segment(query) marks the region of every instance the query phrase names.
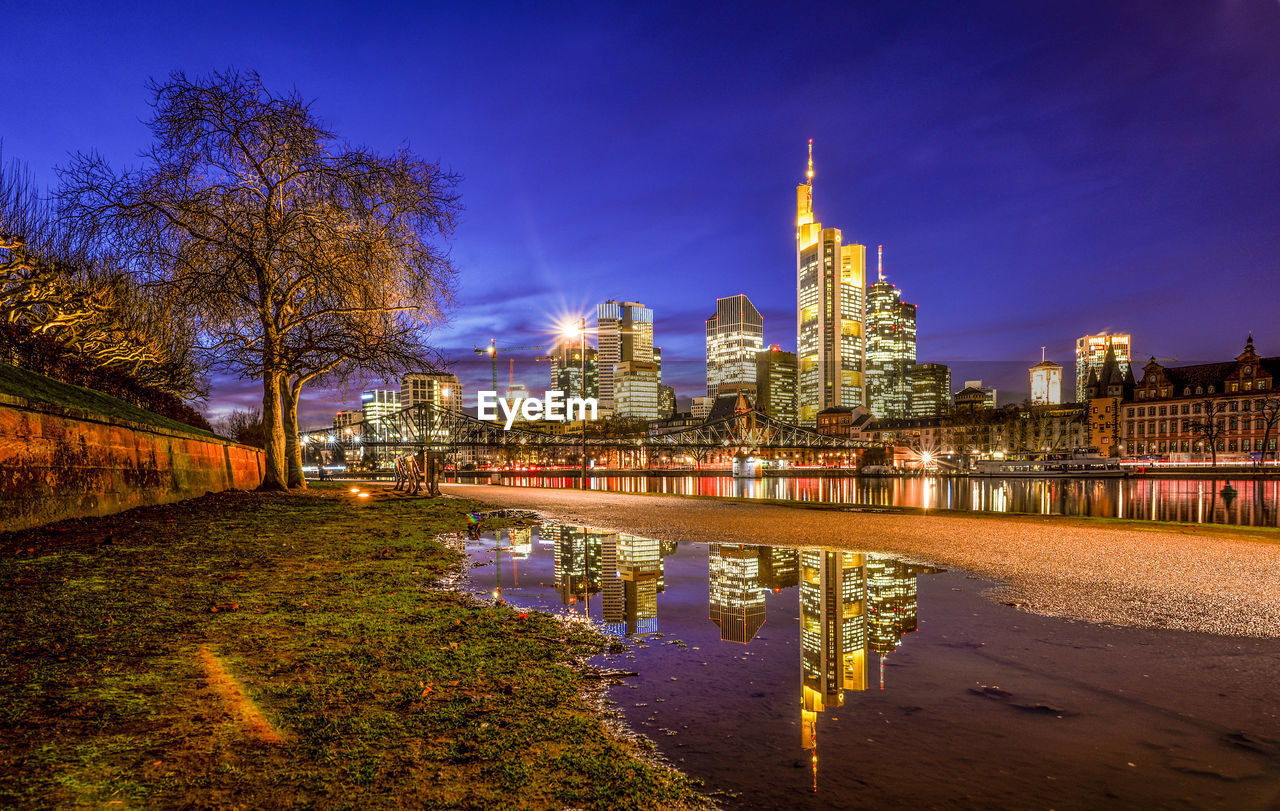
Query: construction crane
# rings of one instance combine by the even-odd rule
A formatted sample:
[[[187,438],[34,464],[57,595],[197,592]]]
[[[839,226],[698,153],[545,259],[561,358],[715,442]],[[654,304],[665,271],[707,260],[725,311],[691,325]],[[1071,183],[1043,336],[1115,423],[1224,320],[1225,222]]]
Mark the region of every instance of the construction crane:
[[[492,373],[492,381],[493,391],[497,392],[497,359],[499,352],[505,353],[519,351],[544,351],[544,346],[538,346],[499,347],[496,343],[496,339],[491,339],[490,344],[486,347],[475,347],[474,352],[479,355],[489,355],[491,359]]]

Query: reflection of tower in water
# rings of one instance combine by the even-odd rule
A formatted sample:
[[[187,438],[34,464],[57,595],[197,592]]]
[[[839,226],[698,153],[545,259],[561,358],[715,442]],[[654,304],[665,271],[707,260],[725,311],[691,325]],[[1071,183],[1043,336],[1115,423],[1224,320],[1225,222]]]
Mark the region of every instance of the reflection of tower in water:
[[[895,559],[861,553],[804,549],[799,556],[799,584],[802,672],[802,748],[812,751],[813,785],[817,791],[817,716],[829,708],[843,706],[845,690],[866,691],[868,650],[878,652],[882,666],[885,656],[899,646],[902,634],[917,630],[917,575],[935,570],[909,565]]]
[[[603,601],[603,620],[609,632],[621,635],[647,634],[657,630],[657,593],[663,589],[662,549],[659,541],[618,533],[603,535],[601,565]]]
[[[674,552],[674,545],[620,533],[606,533],[579,527],[548,525],[540,530],[542,537],[550,539],[554,547],[554,573],[557,592],[565,605],[581,605],[583,614],[589,614],[590,595],[601,593],[601,618],[611,633],[630,635],[656,631],[656,595],[664,590],[662,556]]]
[[[709,618],[719,626],[722,640],[744,643],[750,642],[765,622],[765,601],[766,589],[761,583],[760,556],[768,547],[717,544],[710,547],[708,561]]]

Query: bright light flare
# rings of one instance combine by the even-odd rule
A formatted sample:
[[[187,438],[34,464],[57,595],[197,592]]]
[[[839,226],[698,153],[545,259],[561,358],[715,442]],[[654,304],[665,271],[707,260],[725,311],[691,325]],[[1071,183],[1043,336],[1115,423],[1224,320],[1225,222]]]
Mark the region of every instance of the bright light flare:
[[[348,492],[355,493],[359,493],[360,490],[359,487],[351,487]]]

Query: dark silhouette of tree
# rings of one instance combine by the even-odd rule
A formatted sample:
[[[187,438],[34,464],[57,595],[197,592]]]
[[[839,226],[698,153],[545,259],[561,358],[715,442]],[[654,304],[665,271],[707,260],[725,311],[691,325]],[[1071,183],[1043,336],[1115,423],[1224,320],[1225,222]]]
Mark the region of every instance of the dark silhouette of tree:
[[[61,199],[68,217],[109,245],[149,279],[163,282],[176,299],[196,312],[205,347],[216,362],[262,380],[266,456],[263,489],[287,488],[284,412],[296,413],[297,394],[329,364],[301,367],[300,335],[332,335],[332,329],[391,312],[418,326],[438,324],[451,300],[453,268],[436,240],[450,236],[459,207],[454,176],[403,149],[386,156],[343,143],[325,127],[296,92],[276,95],[267,89],[257,74],[226,71],[201,79],[174,72],[164,83],[150,82],[154,111],[148,123],[154,137],[141,169],[116,172],[100,156],[79,154],[62,173]]]
[[[256,409],[242,410],[236,409],[214,423],[214,431],[220,435],[234,440],[239,443],[261,448],[265,443],[265,433],[261,413]]]
[[[1189,423],[1191,431],[1196,435],[1201,442],[1208,445],[1211,455],[1211,465],[1216,467],[1217,444],[1226,433],[1226,421],[1221,415],[1227,410],[1227,403],[1223,401],[1215,401],[1207,399],[1201,403],[1201,413],[1193,417]]]
[[[1261,402],[1261,410],[1256,410],[1253,419],[1263,421],[1264,433],[1258,461],[1258,467],[1264,466],[1268,453],[1272,459],[1276,458],[1275,452],[1268,449],[1277,424],[1280,423],[1280,395],[1268,394]]]

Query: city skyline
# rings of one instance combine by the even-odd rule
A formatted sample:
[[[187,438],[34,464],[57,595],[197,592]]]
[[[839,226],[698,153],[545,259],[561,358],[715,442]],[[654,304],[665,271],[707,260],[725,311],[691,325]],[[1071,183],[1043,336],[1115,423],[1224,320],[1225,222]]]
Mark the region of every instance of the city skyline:
[[[767,323],[764,343],[791,349],[790,191],[797,180],[796,149],[812,136],[823,159],[821,207],[853,242],[885,246],[931,326],[921,334],[917,358],[951,364],[956,380],[980,376],[1019,400],[1040,347],[1064,364],[1080,335],[1123,329],[1136,336],[1138,356],[1204,362],[1236,351],[1238,324],[1268,344],[1280,343],[1264,307],[1280,286],[1273,271],[1280,206],[1265,179],[1280,172],[1280,127],[1279,8],[1274,4],[1115,7],[1098,1],[1065,8],[931,6],[924,15],[885,3],[838,9],[817,33],[798,16],[754,6],[693,21],[671,9],[495,11],[478,6],[419,15],[395,6],[346,37],[343,58],[308,44],[324,37],[329,18],[276,9],[245,30],[234,8],[192,24],[191,10],[145,4],[122,12],[86,5],[56,12],[36,5],[15,9],[11,23],[54,59],[10,86],[13,107],[49,126],[5,133],[4,159],[25,161],[42,186],[75,150],[97,150],[114,163],[129,163],[145,144],[146,80],[179,69],[201,74],[230,64],[259,70],[272,85],[296,86],[321,115],[354,141],[385,150],[406,143],[463,175],[464,218],[451,246],[462,275],[453,322],[436,337],[469,392],[487,371],[469,350],[497,335],[513,345],[544,344],[558,314],[578,314],[607,297],[643,301],[654,308],[668,361],[665,377],[684,400],[697,391],[707,302],[740,292],[753,298]],[[379,381],[363,379],[343,393],[316,391],[304,398],[304,423],[325,419]],[[255,405],[252,383],[218,376],[210,408]],[[1208,268],[1219,286],[1250,287],[1250,296],[1202,295],[1200,279]],[[528,358],[526,384],[545,377]],[[848,48],[846,30],[861,31],[860,47]],[[1077,285],[1088,296],[1063,295],[1063,285]],[[804,60],[787,42],[807,41]],[[1175,325],[1170,309],[1195,314]],[[822,104],[833,90],[847,102]]]

